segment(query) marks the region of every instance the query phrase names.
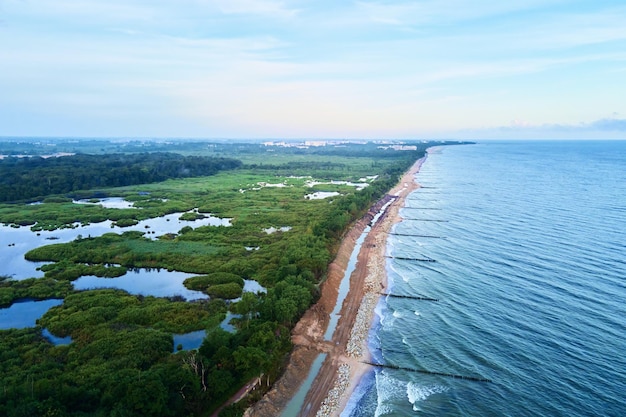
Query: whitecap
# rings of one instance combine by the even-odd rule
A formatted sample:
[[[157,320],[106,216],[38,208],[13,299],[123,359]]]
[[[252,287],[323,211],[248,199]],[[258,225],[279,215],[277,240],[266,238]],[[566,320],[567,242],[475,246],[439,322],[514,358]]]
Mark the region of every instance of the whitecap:
[[[398,401],[398,393],[402,392],[405,385],[404,382],[392,377],[384,371],[381,371],[376,374],[377,405],[375,417],[392,414],[394,410],[392,405],[394,400]]]
[[[450,389],[444,386],[438,385],[423,386],[413,382],[409,382],[406,386],[406,392],[408,400],[412,405],[415,412],[420,410],[418,403],[425,400],[432,395],[440,393],[446,392]]]

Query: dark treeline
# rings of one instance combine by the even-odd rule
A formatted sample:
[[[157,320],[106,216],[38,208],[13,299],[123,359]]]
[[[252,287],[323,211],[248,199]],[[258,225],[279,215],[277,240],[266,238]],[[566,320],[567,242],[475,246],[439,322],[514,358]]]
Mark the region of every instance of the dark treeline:
[[[184,156],[172,153],[141,153],[139,154],[75,155],[56,158],[33,157],[29,158],[7,158],[0,161],[0,202],[16,201],[102,187],[112,187],[151,183],[173,178],[204,176],[213,175],[222,170],[234,169],[241,166],[241,162],[234,159],[191,156]]]

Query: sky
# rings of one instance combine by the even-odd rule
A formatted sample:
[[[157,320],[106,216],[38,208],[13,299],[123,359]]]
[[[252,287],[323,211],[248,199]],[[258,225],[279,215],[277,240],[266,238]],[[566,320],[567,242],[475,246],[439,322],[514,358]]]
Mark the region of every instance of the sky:
[[[425,0],[421,1],[263,0],[0,0],[0,136],[263,138],[469,139],[626,139],[626,2],[599,0]]]

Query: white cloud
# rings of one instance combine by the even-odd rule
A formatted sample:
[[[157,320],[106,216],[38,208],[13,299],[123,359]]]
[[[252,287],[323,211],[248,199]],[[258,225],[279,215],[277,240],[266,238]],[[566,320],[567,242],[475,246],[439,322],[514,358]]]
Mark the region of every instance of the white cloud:
[[[544,0],[513,0],[502,2],[467,0],[427,0],[418,2],[414,1],[355,1],[356,13],[368,17],[370,21],[385,24],[415,26],[435,24],[436,25],[445,25],[517,12],[534,9],[540,6],[546,6],[552,3],[559,3],[559,0],[548,1]]]
[[[284,2],[272,0],[211,0],[223,13],[230,14],[238,14],[259,15],[280,18],[294,18],[299,12],[299,10],[287,7]]]
[[[191,125],[210,136],[219,131],[221,136],[269,136],[289,131],[291,136],[342,135],[412,136],[419,132],[455,132],[464,127],[507,125],[512,115],[525,121],[496,132],[538,132],[557,119],[566,127],[586,117],[599,120],[612,111],[626,112],[620,100],[626,93],[620,81],[626,59],[625,7],[606,9],[598,6],[588,13],[560,7],[560,0],[517,0],[496,3],[479,0],[318,2],[314,0],[116,0],[0,0],[9,26],[1,29],[0,55],[12,58],[2,62],[0,105],[7,108],[14,104],[44,113],[54,106],[55,112],[120,120],[149,120],[148,111],[177,126]],[[589,124],[587,132],[621,124],[607,121]],[[12,123],[0,115],[0,126]]]

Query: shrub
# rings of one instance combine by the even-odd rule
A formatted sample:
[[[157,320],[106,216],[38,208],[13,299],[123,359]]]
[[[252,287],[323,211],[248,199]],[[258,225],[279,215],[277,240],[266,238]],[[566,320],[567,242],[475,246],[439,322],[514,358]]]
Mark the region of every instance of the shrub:
[[[224,284],[211,285],[206,289],[206,293],[213,297],[221,298],[226,299],[233,299],[242,296],[243,287],[235,283],[228,283]]]
[[[125,218],[117,220],[115,224],[119,227],[128,227],[136,225],[139,223],[137,220],[129,218]]]
[[[192,277],[185,280],[184,284],[188,289],[200,291],[204,291],[207,287],[216,285],[233,283],[238,285],[239,287],[243,287],[244,283],[243,278],[235,274],[220,272],[210,274],[201,276]]]

